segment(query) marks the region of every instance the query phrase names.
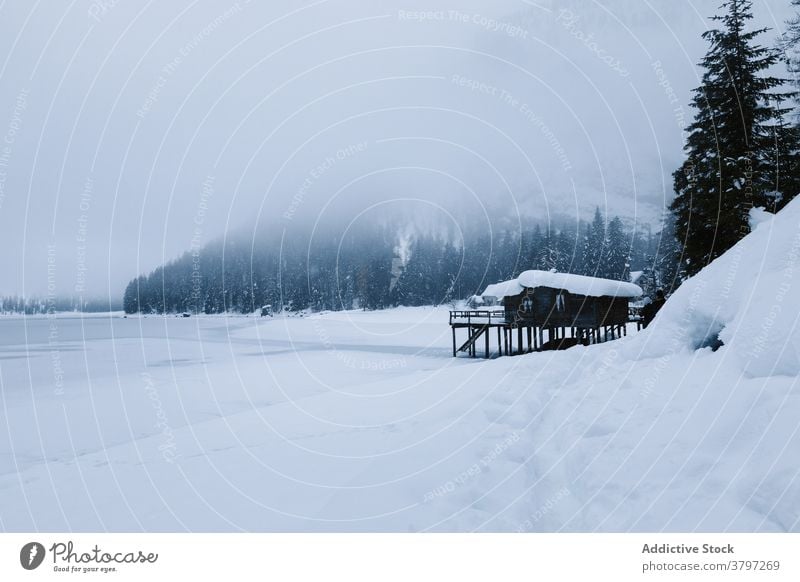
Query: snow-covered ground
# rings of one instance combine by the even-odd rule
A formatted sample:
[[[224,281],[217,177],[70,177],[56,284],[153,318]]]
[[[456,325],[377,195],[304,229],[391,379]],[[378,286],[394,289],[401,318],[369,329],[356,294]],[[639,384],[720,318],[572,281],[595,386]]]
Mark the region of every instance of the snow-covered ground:
[[[0,530],[60,530],[457,531],[800,530],[800,360],[798,266],[800,251],[800,200],[772,220],[761,220],[755,232],[672,296],[650,329],[604,345],[484,361],[452,357],[446,308],[402,308],[378,312],[341,312],[302,317],[4,318],[0,323]],[[717,351],[705,346],[718,334],[725,345]]]

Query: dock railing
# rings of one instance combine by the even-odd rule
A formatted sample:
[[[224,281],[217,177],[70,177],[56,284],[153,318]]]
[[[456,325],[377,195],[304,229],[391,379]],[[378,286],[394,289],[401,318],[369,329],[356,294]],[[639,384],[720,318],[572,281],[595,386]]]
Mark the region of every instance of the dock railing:
[[[504,309],[495,309],[491,310],[450,310],[450,325],[456,324],[469,325],[500,325],[506,323],[506,317]]]

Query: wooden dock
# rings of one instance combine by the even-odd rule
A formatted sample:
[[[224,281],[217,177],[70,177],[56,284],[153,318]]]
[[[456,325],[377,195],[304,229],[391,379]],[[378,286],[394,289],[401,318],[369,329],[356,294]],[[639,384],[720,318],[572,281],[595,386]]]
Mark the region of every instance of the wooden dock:
[[[506,310],[501,308],[478,310],[451,310],[449,319],[452,335],[453,357],[457,357],[459,353],[465,353],[472,357],[477,357],[478,350],[482,348],[484,358],[490,358],[493,353],[497,356],[510,355],[518,355],[537,351],[563,349],[577,345],[589,345],[624,336],[628,333],[625,324],[606,325],[593,328],[551,325],[538,325],[533,319],[510,316]],[[467,338],[459,346],[457,330],[467,330]],[[492,338],[496,334],[496,351],[492,349]]]

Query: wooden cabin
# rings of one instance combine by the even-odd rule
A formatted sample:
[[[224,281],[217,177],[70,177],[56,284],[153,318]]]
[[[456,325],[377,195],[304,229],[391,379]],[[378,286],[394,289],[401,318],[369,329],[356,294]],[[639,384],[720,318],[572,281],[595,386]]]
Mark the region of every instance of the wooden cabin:
[[[536,271],[525,271],[516,281],[520,292],[505,295],[502,302],[508,322],[526,322],[538,328],[563,327],[585,329],[594,329],[625,324],[628,320],[628,305],[630,300],[643,294],[638,286],[624,282],[570,274]]]
[[[476,341],[484,334],[485,356],[489,356],[489,337],[491,328],[497,327],[499,355],[514,353],[514,335],[513,330],[517,330],[517,353],[548,349],[562,349],[578,344],[586,345],[625,335],[629,316],[629,302],[643,294],[641,288],[631,283],[571,274],[532,270],[523,272],[518,278],[488,286],[481,296],[484,306],[501,306],[502,312],[498,309],[451,312],[450,323],[453,330],[453,346],[454,356],[460,351],[467,351],[474,356]],[[456,346],[456,328],[467,328],[470,332],[467,340],[458,350]],[[527,335],[527,351],[523,346]]]

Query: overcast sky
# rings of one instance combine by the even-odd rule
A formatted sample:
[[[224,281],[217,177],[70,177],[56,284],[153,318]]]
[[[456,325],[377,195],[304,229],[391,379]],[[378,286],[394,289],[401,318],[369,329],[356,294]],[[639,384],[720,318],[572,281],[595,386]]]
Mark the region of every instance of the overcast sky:
[[[499,213],[535,220],[588,217],[596,205],[634,221],[656,223],[671,194],[671,174],[681,161],[682,126],[691,120],[690,90],[698,84],[697,63],[707,48],[700,37],[720,0],[704,0],[378,1],[257,2],[77,0],[70,4],[8,1],[0,9],[0,243],[0,293],[44,294],[48,288],[61,295],[117,296],[130,279],[198,244],[257,223],[286,229],[322,218],[343,228],[393,207],[421,220],[463,221]],[[771,43],[790,13],[789,0],[754,0],[758,24],[775,28],[762,41]]]

